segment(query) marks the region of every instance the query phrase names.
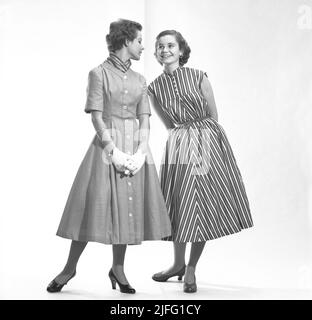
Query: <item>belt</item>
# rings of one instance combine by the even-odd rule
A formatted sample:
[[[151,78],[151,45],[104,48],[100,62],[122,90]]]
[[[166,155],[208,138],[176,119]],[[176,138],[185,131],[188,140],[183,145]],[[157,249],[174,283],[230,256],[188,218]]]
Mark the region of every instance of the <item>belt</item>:
[[[202,121],[207,119],[211,119],[211,117],[209,116],[204,116],[206,117],[202,117],[187,121],[177,125],[179,125],[179,126],[187,124],[190,124],[196,122]]]

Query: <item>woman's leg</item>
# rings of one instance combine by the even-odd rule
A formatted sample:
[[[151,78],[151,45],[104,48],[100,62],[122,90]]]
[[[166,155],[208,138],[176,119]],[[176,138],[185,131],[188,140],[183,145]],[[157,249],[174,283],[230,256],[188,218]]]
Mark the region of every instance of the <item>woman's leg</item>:
[[[124,262],[127,245],[125,244],[121,244],[119,245],[112,245],[113,253],[113,263],[112,268],[113,272],[119,281],[123,284],[129,284],[124,272]]]
[[[182,269],[185,264],[185,257],[186,243],[173,242],[174,250],[174,261],[172,266],[168,269],[164,271],[160,272],[154,275],[168,275],[173,274],[177,272]]]
[[[197,263],[202,253],[206,242],[194,242],[191,247],[190,258],[187,266],[185,275],[184,280],[184,282],[189,283],[194,283],[195,281],[195,271]]]
[[[185,259],[186,243],[184,243],[174,242],[174,264],[172,268],[177,271],[181,269],[185,264]]]
[[[78,241],[72,240],[70,250],[67,262],[63,270],[55,279],[55,280],[58,284],[62,284],[66,283],[71,276],[72,276],[76,269],[77,264],[80,257],[87,244],[87,242]]]

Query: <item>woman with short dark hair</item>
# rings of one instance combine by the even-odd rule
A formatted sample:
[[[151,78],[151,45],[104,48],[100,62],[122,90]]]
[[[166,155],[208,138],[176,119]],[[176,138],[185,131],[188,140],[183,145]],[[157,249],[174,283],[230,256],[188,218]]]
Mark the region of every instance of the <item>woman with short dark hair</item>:
[[[205,72],[196,69],[184,67],[189,58],[191,50],[186,41],[180,33],[174,30],[167,30],[160,33],[156,38],[155,53],[157,60],[164,68],[164,72],[149,85],[148,90],[155,109],[167,127],[170,131],[160,171],[161,184],[172,226],[172,235],[164,239],[174,241],[174,265],[167,270],[154,275],[153,280],[163,282],[174,276],[178,276],[180,280],[184,274],[184,292],[191,293],[197,291],[195,268],[207,241],[235,233],[253,225],[247,197],[241,175],[226,135],[218,120],[218,116],[211,85]],[[185,267],[185,251],[187,241],[192,243],[189,262]]]
[[[130,286],[124,272],[124,261],[127,244],[138,244],[146,240],[158,240],[171,234],[170,222],[160,187],[156,169],[148,146],[150,109],[148,100],[146,83],[144,77],[130,68],[131,60],[139,60],[143,50],[141,33],[142,27],[139,23],[123,19],[111,23],[109,33],[106,37],[108,47],[110,54],[105,62],[90,71],[85,112],[92,114],[92,121],[96,134],[80,166],[71,190],[56,235],[72,240],[68,260],[63,271],[48,285],[48,292],[59,292],[70,279],[75,276],[78,260],[88,241],[94,241],[106,244],[111,244],[113,249],[113,263],[108,275],[115,290],[117,282],[122,293],[135,293],[135,289]]]

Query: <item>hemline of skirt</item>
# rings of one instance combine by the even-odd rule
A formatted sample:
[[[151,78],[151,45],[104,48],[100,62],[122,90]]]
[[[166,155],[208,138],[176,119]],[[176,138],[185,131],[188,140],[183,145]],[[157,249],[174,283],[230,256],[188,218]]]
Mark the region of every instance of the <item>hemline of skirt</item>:
[[[162,241],[168,241],[180,243],[192,243],[205,242],[221,238],[227,236],[236,234],[246,229],[252,228],[254,226],[252,223],[252,225],[241,227],[241,229],[237,231],[229,232],[224,232],[224,234],[222,235],[218,235],[207,239],[199,240],[192,240],[180,241],[176,239],[174,239],[175,237],[171,235],[171,236],[166,237],[162,238]]]
[[[85,237],[78,237],[66,234],[56,233],[56,235],[62,238],[63,238],[76,241],[87,242],[95,242],[104,244],[109,245],[121,244],[134,245],[139,245],[143,243],[141,242],[148,241],[160,241],[170,236],[168,236],[168,235],[155,238],[151,237],[151,238],[148,237],[143,239],[132,242],[115,242],[98,238],[96,237],[89,237],[91,236]]]

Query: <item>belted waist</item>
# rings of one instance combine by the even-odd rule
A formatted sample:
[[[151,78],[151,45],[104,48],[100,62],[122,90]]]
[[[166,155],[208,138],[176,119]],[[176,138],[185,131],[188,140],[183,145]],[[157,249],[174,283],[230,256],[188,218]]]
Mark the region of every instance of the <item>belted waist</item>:
[[[203,116],[205,117],[201,117],[187,121],[180,124],[177,125],[179,126],[189,124],[196,122],[199,122],[207,119],[211,119],[211,116]]]

